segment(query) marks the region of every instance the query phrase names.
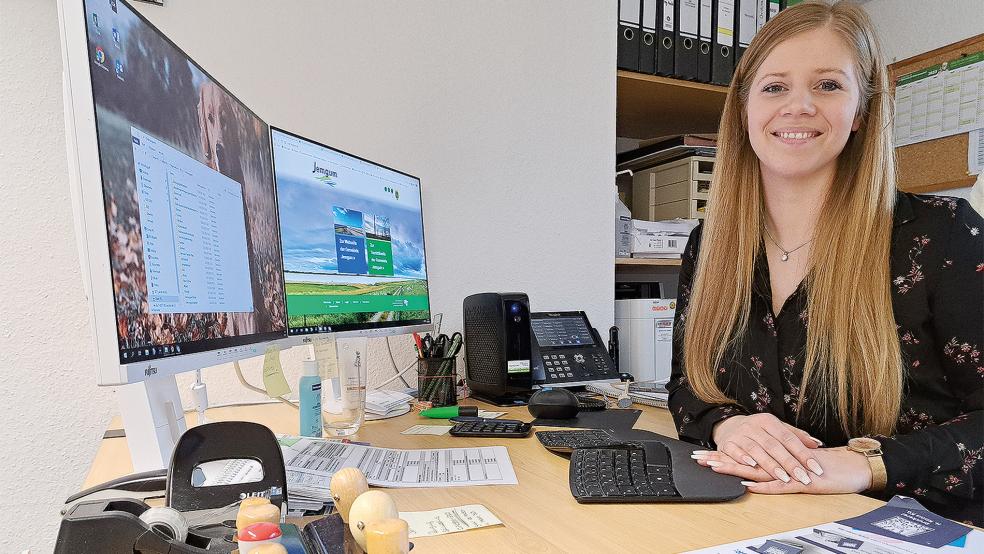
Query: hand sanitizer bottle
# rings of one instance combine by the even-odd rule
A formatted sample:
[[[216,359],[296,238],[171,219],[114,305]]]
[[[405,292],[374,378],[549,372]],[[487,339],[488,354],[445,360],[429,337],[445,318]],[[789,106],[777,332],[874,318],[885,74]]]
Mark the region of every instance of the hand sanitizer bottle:
[[[299,382],[300,424],[299,435],[309,437],[322,437],[323,432],[322,409],[322,385],[317,360],[305,360],[303,364],[303,374]]]

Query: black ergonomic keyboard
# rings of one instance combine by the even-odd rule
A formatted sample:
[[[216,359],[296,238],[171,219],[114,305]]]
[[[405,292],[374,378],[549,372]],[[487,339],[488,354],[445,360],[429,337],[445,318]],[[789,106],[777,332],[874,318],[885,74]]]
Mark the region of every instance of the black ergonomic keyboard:
[[[669,450],[663,443],[656,441],[639,441],[594,448],[576,448],[572,454],[569,473],[570,490],[578,503],[635,503],[668,502],[686,500],[679,494],[673,481]]]
[[[616,437],[610,431],[599,429],[589,429],[587,430],[541,431],[535,433],[536,437],[544,447],[550,450],[562,453],[569,453],[578,448],[599,447],[623,444],[625,441]]]
[[[477,419],[462,421],[455,424],[450,431],[451,436],[468,437],[520,438],[528,436],[532,429],[532,424],[514,420]]]

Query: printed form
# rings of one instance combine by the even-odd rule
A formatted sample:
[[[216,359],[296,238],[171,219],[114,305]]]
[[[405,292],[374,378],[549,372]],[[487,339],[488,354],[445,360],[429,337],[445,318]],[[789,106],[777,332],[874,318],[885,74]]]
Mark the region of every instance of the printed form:
[[[516,485],[518,481],[505,446],[408,450],[383,448],[306,438],[282,437],[280,441],[284,456],[289,490],[327,497],[330,478],[338,470],[348,467],[356,467],[364,473],[370,485],[393,488],[474,486],[479,485]]]

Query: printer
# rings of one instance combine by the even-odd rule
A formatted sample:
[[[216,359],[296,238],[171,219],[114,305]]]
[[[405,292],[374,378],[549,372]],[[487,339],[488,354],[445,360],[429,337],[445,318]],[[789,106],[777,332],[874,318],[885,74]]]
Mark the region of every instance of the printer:
[[[624,372],[631,373],[638,382],[652,381],[665,382],[670,378],[673,337],[673,326],[676,303],[675,299],[651,299],[627,299],[615,301],[615,323],[619,330],[619,369]]]

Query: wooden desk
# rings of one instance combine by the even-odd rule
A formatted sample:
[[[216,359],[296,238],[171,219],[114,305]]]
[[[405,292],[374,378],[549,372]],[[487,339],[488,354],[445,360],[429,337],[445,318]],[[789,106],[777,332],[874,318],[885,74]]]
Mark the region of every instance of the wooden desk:
[[[568,486],[568,460],[545,450],[533,435],[524,439],[475,439],[446,436],[400,435],[402,430],[419,423],[436,423],[412,412],[398,418],[366,423],[355,438],[379,446],[401,448],[433,448],[471,446],[507,445],[520,485],[388,490],[402,511],[421,511],[468,504],[484,504],[503,521],[505,525],[448,535],[415,539],[415,552],[677,552],[750,538],[859,515],[884,503],[859,495],[808,495],[764,496],[749,494],[735,501],[717,504],[662,504],[580,505],[573,499]],[[209,409],[209,421],[244,420],[260,422],[278,433],[297,433],[297,412],[279,404]],[[132,472],[125,438],[104,439],[85,483],[85,488]],[[670,417],[666,410],[646,407],[636,427],[676,437]],[[531,417],[525,407],[508,409],[506,417],[529,421]],[[188,415],[189,425],[197,417],[192,413]],[[113,428],[120,428],[120,422],[114,419]]]

